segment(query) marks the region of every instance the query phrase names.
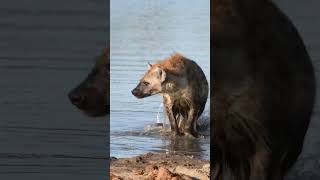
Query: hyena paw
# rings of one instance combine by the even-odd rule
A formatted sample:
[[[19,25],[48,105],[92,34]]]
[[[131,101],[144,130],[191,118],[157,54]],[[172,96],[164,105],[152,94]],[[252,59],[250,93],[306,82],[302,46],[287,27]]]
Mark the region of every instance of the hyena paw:
[[[177,137],[183,135],[181,133],[174,131],[172,131],[170,135],[172,137]]]
[[[198,134],[196,133],[186,132],[185,131],[184,136],[189,138],[194,139],[198,137]]]

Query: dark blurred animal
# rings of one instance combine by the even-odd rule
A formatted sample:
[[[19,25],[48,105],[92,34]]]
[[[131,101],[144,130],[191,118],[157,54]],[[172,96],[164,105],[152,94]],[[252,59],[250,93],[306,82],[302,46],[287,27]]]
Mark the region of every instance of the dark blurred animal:
[[[213,60],[211,66],[213,85],[211,102],[212,112],[211,120],[212,138],[211,145],[213,150],[211,160],[216,163],[214,179],[235,180],[282,180],[284,176],[296,161],[302,149],[305,135],[308,127],[314,103],[315,91],[315,79],[312,64],[303,42],[294,26],[286,16],[269,0],[213,0],[211,8],[211,40]]]
[[[103,116],[109,113],[110,106],[109,103],[109,79],[110,75],[109,70],[110,63],[109,58],[109,49],[105,48],[102,53],[99,57],[97,57],[95,65],[85,80],[81,83],[69,93],[69,98],[72,103],[73,104],[84,112],[88,115],[94,117]]]

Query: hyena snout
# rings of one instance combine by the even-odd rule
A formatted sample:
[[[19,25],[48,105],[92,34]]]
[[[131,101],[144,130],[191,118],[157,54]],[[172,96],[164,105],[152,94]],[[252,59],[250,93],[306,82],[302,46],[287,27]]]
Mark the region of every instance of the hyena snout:
[[[72,104],[79,108],[84,106],[86,99],[86,98],[83,94],[73,91],[71,92],[70,92],[68,96]]]
[[[104,115],[108,113],[108,105],[104,97],[104,94],[97,89],[95,88],[90,88],[79,86],[70,92],[68,95],[71,102],[74,105],[79,109],[86,113],[88,115],[92,117],[104,116]]]
[[[139,95],[139,90],[136,88],[134,88],[131,92],[134,96],[138,97]]]
[[[93,96],[94,90],[88,89],[90,88],[85,88],[81,86],[79,86],[71,91],[68,95],[69,98],[72,104],[76,106],[77,108],[81,109],[85,109],[88,105],[90,97]]]
[[[74,105],[88,115],[92,117],[104,116],[109,113],[109,109],[110,105],[109,100],[109,76],[110,78],[109,69],[109,50],[104,48],[102,55],[96,58],[96,63],[92,70],[82,82],[72,90],[69,92],[68,96],[72,104]]]
[[[134,96],[138,98],[142,98],[146,97],[146,93],[145,95],[144,93],[140,86],[140,82],[137,87],[132,90],[131,92]]]

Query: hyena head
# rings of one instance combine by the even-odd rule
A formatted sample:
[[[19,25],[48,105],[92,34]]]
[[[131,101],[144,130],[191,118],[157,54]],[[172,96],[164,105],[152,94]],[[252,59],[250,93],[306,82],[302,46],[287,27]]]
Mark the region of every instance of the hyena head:
[[[105,48],[102,53],[97,59],[95,65],[84,81],[83,81],[69,93],[69,98],[73,105],[74,105],[88,115],[94,117],[103,116],[109,113],[109,75],[110,77],[109,70],[109,49]]]
[[[138,98],[142,98],[154,95],[162,92],[162,86],[164,82],[166,79],[166,72],[160,67],[156,65],[153,65],[149,64],[149,66],[148,70],[145,75],[141,78],[139,84],[132,90],[132,94]]]

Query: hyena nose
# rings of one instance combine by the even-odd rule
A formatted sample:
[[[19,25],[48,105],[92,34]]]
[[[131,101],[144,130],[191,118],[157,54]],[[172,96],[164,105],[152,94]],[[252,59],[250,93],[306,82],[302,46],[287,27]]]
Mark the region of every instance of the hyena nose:
[[[138,92],[138,90],[136,88],[132,90],[131,93],[135,96],[137,96]]]
[[[78,107],[84,106],[83,105],[85,101],[85,97],[79,94],[74,93],[70,93],[69,96],[69,98],[72,104]]]

